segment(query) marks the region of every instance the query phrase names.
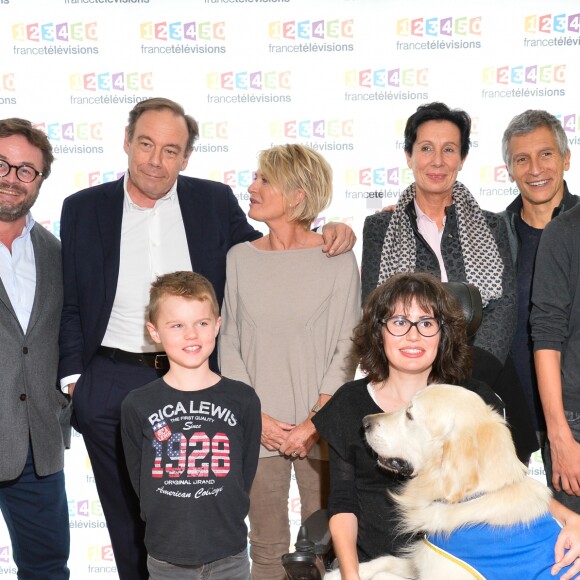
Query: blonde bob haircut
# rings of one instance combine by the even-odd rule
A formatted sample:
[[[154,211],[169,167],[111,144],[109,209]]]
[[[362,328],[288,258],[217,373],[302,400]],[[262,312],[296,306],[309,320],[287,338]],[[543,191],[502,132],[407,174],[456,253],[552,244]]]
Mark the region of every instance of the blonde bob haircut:
[[[299,144],[287,144],[275,146],[260,153],[258,159],[260,172],[274,187],[280,190],[288,207],[292,209],[290,216],[292,222],[296,222],[308,229],[314,220],[330,204],[332,197],[332,169],[322,155],[310,148]],[[302,190],[304,197],[303,201],[295,205],[294,195],[297,190]]]

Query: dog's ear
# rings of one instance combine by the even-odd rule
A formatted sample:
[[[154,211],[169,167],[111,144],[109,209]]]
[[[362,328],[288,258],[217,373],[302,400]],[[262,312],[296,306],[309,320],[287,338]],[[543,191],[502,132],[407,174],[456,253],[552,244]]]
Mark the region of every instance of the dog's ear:
[[[449,436],[443,443],[440,484],[442,489],[443,499],[451,503],[455,502],[472,493],[476,488],[479,482],[479,467],[477,457],[477,441],[471,430],[464,430]]]
[[[461,430],[452,434],[443,446],[441,470],[441,482],[443,498],[450,502],[455,502],[478,491],[491,491],[525,477],[526,467],[517,459],[511,435],[507,426],[499,421],[485,421],[475,429],[471,428]]]
[[[481,483],[488,491],[521,479],[527,472],[527,468],[521,463],[517,457],[512,437],[506,423],[493,421],[481,424],[477,432],[478,463]]]

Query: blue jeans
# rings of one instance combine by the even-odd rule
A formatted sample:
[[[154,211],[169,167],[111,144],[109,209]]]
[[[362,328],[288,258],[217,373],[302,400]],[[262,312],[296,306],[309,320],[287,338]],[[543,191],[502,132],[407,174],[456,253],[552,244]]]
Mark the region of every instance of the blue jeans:
[[[14,560],[17,567],[19,580],[68,580],[69,574],[67,563],[69,554],[70,536],[68,509],[65,487],[64,474],[62,470],[54,474],[42,477],[36,476],[30,448],[23,472],[17,479],[0,483],[0,508],[10,535]]]
[[[546,477],[548,485],[552,491],[555,499],[576,513],[580,513],[580,497],[574,495],[570,495],[563,491],[556,491],[552,484],[552,471],[551,454],[549,442],[546,437],[546,443],[542,450],[544,465],[546,473]],[[580,443],[580,412],[564,411],[567,422],[576,441]]]
[[[247,549],[244,550],[238,554],[208,563],[196,565],[177,565],[158,560],[149,555],[147,561],[147,565],[150,576],[150,580],[250,580],[250,567]]]

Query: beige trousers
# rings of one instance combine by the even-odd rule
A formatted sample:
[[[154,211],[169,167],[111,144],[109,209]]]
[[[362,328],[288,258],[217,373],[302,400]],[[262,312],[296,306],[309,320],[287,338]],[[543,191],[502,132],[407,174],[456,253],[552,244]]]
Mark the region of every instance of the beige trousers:
[[[329,487],[328,462],[314,459],[291,459],[284,457],[268,457],[259,460],[257,472],[250,494],[250,509],[249,513],[250,527],[250,556],[252,560],[252,580],[287,580],[281,562],[281,557],[289,551],[290,535],[288,500],[292,466],[294,466],[301,504],[301,522],[317,510],[327,506]]]

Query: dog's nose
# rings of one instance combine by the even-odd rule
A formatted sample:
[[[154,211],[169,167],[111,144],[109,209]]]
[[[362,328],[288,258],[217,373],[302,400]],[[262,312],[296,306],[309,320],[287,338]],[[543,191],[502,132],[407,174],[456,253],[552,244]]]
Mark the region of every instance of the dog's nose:
[[[369,431],[372,426],[372,422],[370,416],[367,416],[363,418],[362,422],[363,428],[365,431]]]

